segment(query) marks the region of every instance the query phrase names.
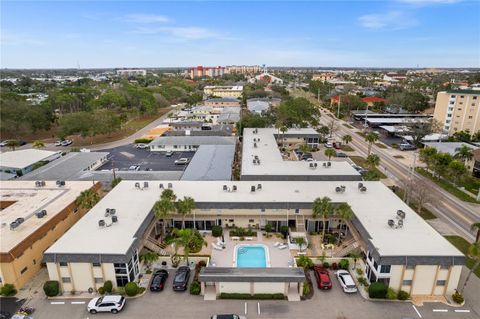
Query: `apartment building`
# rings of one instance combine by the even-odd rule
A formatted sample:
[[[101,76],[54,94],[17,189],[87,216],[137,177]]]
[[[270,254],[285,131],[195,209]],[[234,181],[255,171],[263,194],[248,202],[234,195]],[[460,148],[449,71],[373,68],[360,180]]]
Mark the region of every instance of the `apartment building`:
[[[215,108],[234,107],[240,107],[240,100],[236,98],[210,98],[212,99],[208,99],[203,102],[205,106],[213,107]]]
[[[224,98],[239,98],[242,96],[243,90],[243,86],[206,86],[204,89],[204,94],[207,96],[212,96]]]
[[[226,73],[230,73],[249,74],[253,74],[258,73],[260,72],[262,68],[258,65],[249,66],[245,65],[240,65],[242,66],[226,66]]]
[[[224,75],[225,73],[225,67],[218,66],[216,67],[209,67],[197,66],[197,67],[189,69],[188,73],[190,78],[193,79],[197,77],[220,77]]]
[[[124,76],[128,77],[133,76],[138,76],[138,75],[142,76],[146,76],[147,72],[145,69],[118,69],[120,70],[116,70],[116,74],[120,76]]]
[[[354,216],[348,225],[365,257],[364,271],[370,282],[381,281],[396,290],[402,289],[413,295],[427,295],[436,296],[451,295],[458,286],[465,256],[453,246],[381,182],[364,182],[360,188],[357,181],[264,181],[260,182],[242,181],[123,181],[60,239],[46,251],[44,259],[46,263],[50,279],[61,281],[63,291],[86,291],[90,288],[97,289],[107,280],[112,280],[115,286],[124,286],[126,282],[138,279],[139,271],[138,253],[143,247],[149,232],[163,227],[155,227],[156,221],[152,208],[164,188],[172,189],[178,198],[191,197],[196,201],[196,209],[185,217],[185,226],[209,232],[213,225],[249,227],[260,230],[270,223],[276,230],[281,224],[300,231],[317,231],[323,227],[324,220],[312,216],[312,202],[319,197],[328,196],[334,205],[346,202],[351,206]],[[181,227],[182,216],[174,214],[158,223],[166,222],[168,226]],[[339,222],[332,218],[326,221],[328,229],[336,228]],[[259,273],[274,278],[277,272],[259,269]],[[238,268],[230,266],[226,275],[238,272]],[[338,185],[343,185],[342,192],[337,189]],[[225,264],[232,264],[232,260],[225,260]],[[218,281],[213,279],[203,278],[207,281]]]
[[[51,181],[44,182],[22,181],[3,181],[0,188],[0,220],[1,224],[0,247],[0,284],[13,284],[17,289],[21,288],[34,277],[41,267],[44,252],[81,218],[85,215],[86,210],[76,206],[75,201],[82,191],[89,189],[100,190],[100,183],[93,184],[89,181],[67,181],[64,185]]]
[[[480,90],[475,90],[453,90],[441,92],[438,93],[433,118],[440,123],[445,131],[450,135],[454,134],[455,132],[468,131],[472,134],[474,134],[480,130]]]

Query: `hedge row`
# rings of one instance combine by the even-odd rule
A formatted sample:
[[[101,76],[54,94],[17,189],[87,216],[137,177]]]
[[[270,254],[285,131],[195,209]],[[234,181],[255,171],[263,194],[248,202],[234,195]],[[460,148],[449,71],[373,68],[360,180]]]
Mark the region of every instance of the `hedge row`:
[[[233,299],[254,300],[284,300],[285,298],[284,294],[280,293],[268,294],[264,293],[258,294],[253,294],[253,295],[245,293],[221,293],[219,297],[221,299]]]

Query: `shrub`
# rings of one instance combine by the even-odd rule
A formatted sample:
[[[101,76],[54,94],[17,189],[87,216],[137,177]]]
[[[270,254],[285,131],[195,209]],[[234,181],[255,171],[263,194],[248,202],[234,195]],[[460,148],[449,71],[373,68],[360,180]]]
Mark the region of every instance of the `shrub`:
[[[223,230],[221,226],[216,225],[212,227],[212,236],[214,237],[218,237],[222,236],[223,232]]]
[[[359,283],[366,287],[370,286],[369,285],[367,279],[365,277],[361,276],[362,277],[358,277],[357,279]]]
[[[400,290],[398,293],[397,298],[400,300],[408,300],[410,297],[409,293],[405,292],[407,291]]]
[[[288,234],[289,228],[288,230],[288,226],[281,226],[280,229],[279,228],[281,234],[282,234],[284,239],[286,239]]]
[[[230,236],[244,237],[248,236],[247,237],[257,236],[257,233],[251,229],[249,228],[236,228],[230,231]]]
[[[140,139],[135,139],[134,142],[136,144],[140,143],[147,144],[151,142],[152,140],[153,139],[143,138],[138,138]]]
[[[397,299],[397,293],[392,288],[388,288],[387,291],[386,298],[389,300],[393,300]]]
[[[357,275],[362,276],[363,276],[364,272],[361,268],[356,268],[356,271]]]
[[[98,288],[98,293],[102,295],[106,294],[105,293],[105,289],[103,286]]]
[[[267,233],[272,232],[273,228],[271,224],[266,224],[265,226],[265,230]]]
[[[343,259],[339,262],[338,267],[341,269],[348,270],[349,266],[349,260],[347,259]]]
[[[46,296],[51,297],[57,296],[59,293],[59,282],[57,281],[52,280],[50,281],[46,281],[44,285],[43,284],[43,289]]]
[[[313,263],[313,262],[309,257],[305,256],[300,256],[297,261],[297,266],[302,267],[305,269],[312,269],[314,264]]]
[[[453,301],[457,303],[458,304],[462,304],[464,302],[464,298],[462,294],[457,291],[452,295],[452,297]]]
[[[387,292],[387,288],[385,284],[381,282],[375,282],[370,285],[368,290],[370,299],[371,298],[374,298],[385,299]]]
[[[137,283],[133,282],[128,282],[125,286],[125,292],[127,295],[128,296],[133,296],[137,295],[139,291],[139,287],[138,287]]]
[[[199,282],[195,280],[194,282],[193,280],[190,286],[190,294],[195,295],[199,295],[201,291],[201,287],[200,282]]]
[[[323,262],[322,266],[327,269],[331,266],[330,265],[329,262]]]
[[[311,291],[311,287],[309,283],[307,282],[305,282],[303,286],[303,294],[304,296],[309,295]]]
[[[105,290],[106,293],[112,293],[113,285],[112,281],[108,280],[106,282],[105,280],[104,286],[103,286]]]
[[[8,297],[13,296],[17,293],[17,291],[14,286],[13,284],[5,284],[0,290],[0,295]]]

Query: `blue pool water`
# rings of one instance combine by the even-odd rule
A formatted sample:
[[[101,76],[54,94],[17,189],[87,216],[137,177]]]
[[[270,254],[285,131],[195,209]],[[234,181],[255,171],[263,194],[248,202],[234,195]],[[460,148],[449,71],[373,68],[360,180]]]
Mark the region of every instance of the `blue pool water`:
[[[257,246],[251,245],[249,246],[243,246],[237,247],[237,267],[242,268],[250,267],[251,268],[264,268],[267,266],[266,259],[266,249],[262,246]]]

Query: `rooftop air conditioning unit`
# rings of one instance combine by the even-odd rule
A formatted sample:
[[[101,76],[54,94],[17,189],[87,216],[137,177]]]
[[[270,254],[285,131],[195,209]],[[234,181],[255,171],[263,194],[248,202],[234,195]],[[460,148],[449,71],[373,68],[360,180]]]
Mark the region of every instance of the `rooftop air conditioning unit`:
[[[232,191],[237,191],[237,186],[235,185],[232,186]]]
[[[261,190],[262,188],[262,184],[258,184],[257,187],[258,190]]]
[[[164,187],[162,183],[160,183],[159,186],[160,189],[164,189]]]
[[[314,164],[314,168],[317,168],[318,167],[318,163],[316,161]]]
[[[17,217],[15,221],[19,224],[19,225],[23,223],[25,220],[23,217],[19,217],[18,219]]]
[[[361,186],[363,187],[359,188],[360,192],[362,192],[362,193],[367,191],[367,188],[365,186]]]
[[[314,163],[309,163],[309,167],[312,168],[314,168]]]
[[[138,189],[140,189],[140,183],[138,182],[135,183],[135,188]]]
[[[390,226],[392,228],[396,227],[395,226],[395,221],[393,219],[389,219],[388,222],[388,226]]]
[[[223,191],[228,191],[228,186],[227,185],[223,185]]]
[[[35,213],[35,214],[37,218],[42,218],[47,215],[47,211],[46,210],[42,210]]]
[[[114,215],[110,218],[112,219],[112,223],[114,223],[118,222],[118,217],[115,215]]]
[[[149,183],[145,181],[144,184],[145,185],[142,187],[147,188],[149,187]]]
[[[397,210],[397,217],[401,219],[405,219],[406,215],[406,213],[402,210]]]
[[[110,215],[112,215],[116,214],[116,209],[112,208],[110,210]]]
[[[327,162],[327,167],[331,167],[332,163],[331,165],[331,162]]]
[[[60,187],[65,186],[65,181],[57,180],[56,183],[57,186]]]
[[[362,188],[364,186],[363,183],[358,183],[358,189]]]
[[[19,226],[20,224],[16,222],[18,221],[13,221],[15,222],[11,222],[10,225],[10,229],[13,230]]]
[[[401,218],[401,220],[398,220],[397,224],[398,224],[397,228],[402,228],[404,224],[404,222]]]
[[[102,219],[98,221],[99,228],[100,227],[105,227],[106,225],[105,220]]]
[[[257,148],[257,143],[254,143],[254,148]]]
[[[251,192],[255,192],[255,190],[256,190],[254,185],[252,185],[251,188]]]
[[[169,189],[173,188],[173,184],[172,183],[168,183],[168,187]]]

